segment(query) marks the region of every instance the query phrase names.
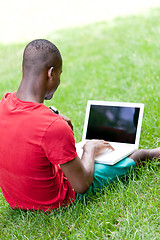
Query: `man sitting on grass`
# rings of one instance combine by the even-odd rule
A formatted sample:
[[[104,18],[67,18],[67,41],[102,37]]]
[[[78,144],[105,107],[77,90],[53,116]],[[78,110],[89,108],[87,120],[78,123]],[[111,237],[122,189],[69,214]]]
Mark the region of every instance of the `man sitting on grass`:
[[[95,155],[107,148],[112,148],[106,141],[100,140],[92,140],[86,143],[83,148],[83,154],[81,160],[77,155],[75,146],[75,142],[71,121],[64,116],[54,113],[42,103],[46,100],[50,100],[60,83],[60,76],[62,72],[62,60],[60,52],[55,45],[46,40],[39,39],[31,42],[26,46],[23,57],[23,74],[21,82],[17,92],[9,93],[5,94],[0,102],[0,131],[1,135],[0,154],[0,186],[3,194],[6,200],[12,208],[31,209],[41,210],[45,211],[67,205],[74,201],[82,194],[86,194],[96,191],[106,184],[107,186],[108,181],[113,181],[120,177],[125,175],[148,159],[151,159],[159,156],[160,148],[149,150],[139,150],[135,152],[128,158],[126,158],[112,166],[94,163]]]

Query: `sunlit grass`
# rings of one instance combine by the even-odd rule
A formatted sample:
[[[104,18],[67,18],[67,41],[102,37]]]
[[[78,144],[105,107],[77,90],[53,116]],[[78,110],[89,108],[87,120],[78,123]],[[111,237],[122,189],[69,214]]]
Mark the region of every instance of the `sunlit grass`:
[[[61,31],[49,35],[47,38],[55,43],[59,48],[62,54],[63,60],[63,72],[61,81],[61,85],[54,97],[50,102],[44,102],[47,106],[54,105],[63,113],[69,116],[73,121],[76,141],[81,140],[86,104],[88,99],[135,102],[144,102],[145,108],[141,135],[140,146],[144,148],[160,146],[160,106],[159,102],[160,98],[160,25],[159,21],[160,9],[152,11],[149,15],[119,18],[109,23],[104,22],[90,25],[86,27]],[[26,212],[18,210],[12,211],[0,193],[0,239],[117,239],[160,239],[160,233],[159,229],[160,221],[159,213],[160,209],[160,202],[159,198],[160,192],[160,180],[159,167],[158,163],[152,163],[143,169],[139,170],[131,177],[125,181],[124,180],[112,185],[105,189],[103,194],[99,194],[86,203],[77,203],[65,209],[60,209],[50,214],[31,211]],[[0,44],[0,98],[6,92],[16,90],[21,79],[21,63],[23,51],[26,43],[20,44],[4,46]]]

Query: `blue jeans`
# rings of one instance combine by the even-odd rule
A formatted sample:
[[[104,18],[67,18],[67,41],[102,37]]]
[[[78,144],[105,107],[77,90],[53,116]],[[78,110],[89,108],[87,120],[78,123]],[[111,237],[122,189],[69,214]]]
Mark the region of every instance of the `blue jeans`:
[[[121,177],[126,175],[135,169],[135,161],[130,158],[126,158],[122,160],[114,165],[108,165],[104,164],[96,163],[95,164],[94,178],[92,183],[89,189],[84,195],[76,193],[76,197],[75,201],[80,200],[84,197],[82,196],[87,196],[91,193],[95,194],[98,191],[104,186],[107,186],[109,183],[114,181]]]

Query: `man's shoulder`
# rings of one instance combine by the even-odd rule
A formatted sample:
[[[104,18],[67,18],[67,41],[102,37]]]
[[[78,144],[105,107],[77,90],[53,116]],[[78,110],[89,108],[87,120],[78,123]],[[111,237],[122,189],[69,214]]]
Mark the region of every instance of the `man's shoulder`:
[[[69,139],[66,141],[71,141],[69,140],[74,139],[74,134],[71,128],[65,120],[60,116],[52,113],[53,115],[50,119],[46,119],[46,122],[48,122],[48,127],[47,125],[46,130],[44,136],[45,137],[49,138],[49,137],[53,138],[53,135],[55,139]]]
[[[50,125],[48,130],[50,130],[54,129],[55,132],[55,128],[57,132],[63,131],[64,133],[66,130],[66,134],[68,131],[72,131],[70,127],[66,121],[60,116],[56,114],[53,114],[53,116],[49,114],[50,118]]]
[[[51,109],[43,104],[42,103],[40,107],[39,105],[39,109],[38,107],[35,111],[38,115],[39,117],[50,120],[51,122],[58,121],[58,123],[62,121],[62,118],[57,114],[53,113]]]

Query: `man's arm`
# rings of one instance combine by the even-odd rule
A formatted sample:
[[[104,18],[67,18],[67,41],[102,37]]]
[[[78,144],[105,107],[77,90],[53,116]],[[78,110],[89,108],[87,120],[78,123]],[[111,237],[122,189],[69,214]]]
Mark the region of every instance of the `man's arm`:
[[[71,118],[69,118],[66,116],[60,113],[59,114],[68,124],[71,128],[73,132],[73,125],[70,119]]]
[[[73,126],[71,120],[66,116],[60,113],[60,111],[53,106],[49,106],[49,109],[53,110],[51,111],[57,114],[63,118],[68,124],[71,128],[73,131]]]
[[[89,188],[92,183],[94,176],[94,163],[95,155],[107,148],[113,149],[110,144],[105,141],[101,140],[91,140],[86,143],[83,148],[83,154],[81,160],[78,156],[74,159],[64,164],[61,164],[60,167],[70,183],[72,187],[77,193],[84,194]]]

